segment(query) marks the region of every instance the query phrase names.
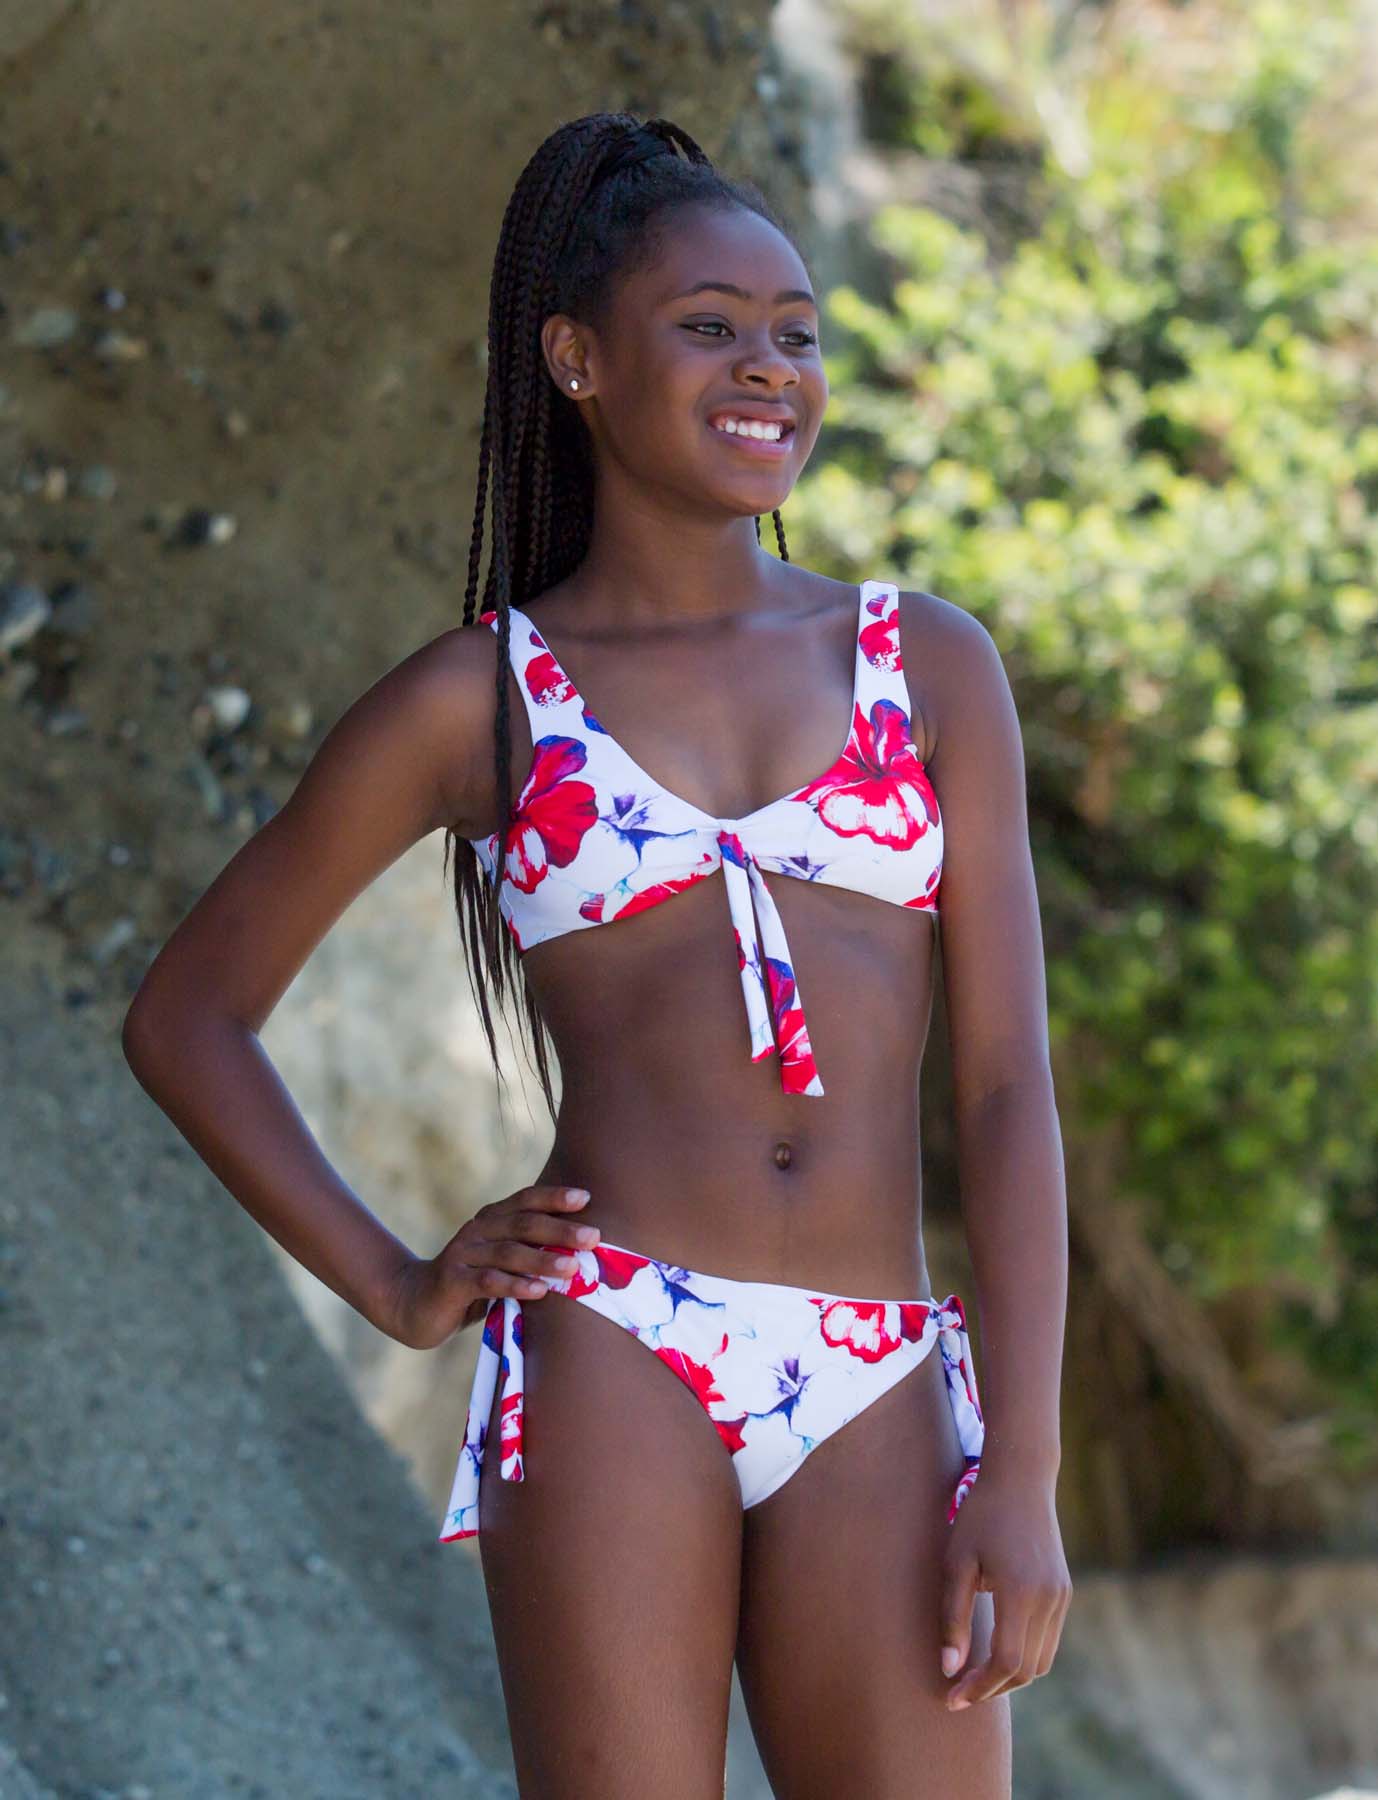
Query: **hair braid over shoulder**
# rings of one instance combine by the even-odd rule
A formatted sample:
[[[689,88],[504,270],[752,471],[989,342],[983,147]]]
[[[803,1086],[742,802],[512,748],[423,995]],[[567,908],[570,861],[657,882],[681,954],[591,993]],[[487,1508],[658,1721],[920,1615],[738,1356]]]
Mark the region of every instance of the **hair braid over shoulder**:
[[[503,1080],[490,1002],[503,1006],[510,988],[519,988],[542,1091],[555,1117],[547,1028],[522,974],[519,953],[504,926],[498,902],[515,812],[510,715],[510,604],[523,605],[570,575],[588,553],[594,490],[590,443],[575,403],[551,380],[541,346],[541,329],[551,313],[562,312],[598,327],[606,321],[617,281],[655,259],[675,211],[685,207],[746,208],[766,218],[793,242],[794,234],[758,187],[723,175],[689,134],[667,119],[612,112],[588,115],[560,126],[539,145],[519,175],[502,220],[490,283],[486,375],[472,532],[462,623],[472,627],[490,609],[498,614],[494,770],[499,852],[496,881],[490,881],[473,847],[454,825],[445,830],[446,864],[454,846],[456,907],[471,985],[501,1089]],[[479,598],[484,523],[491,510],[491,553]],[[772,513],[780,557],[789,560],[779,509]]]

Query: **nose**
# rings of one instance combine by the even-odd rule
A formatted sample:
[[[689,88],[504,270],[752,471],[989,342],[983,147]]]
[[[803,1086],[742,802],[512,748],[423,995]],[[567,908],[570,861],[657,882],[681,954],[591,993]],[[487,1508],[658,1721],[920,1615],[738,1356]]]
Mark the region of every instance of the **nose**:
[[[735,371],[740,379],[759,383],[763,381],[772,387],[788,387],[798,384],[798,375],[792,361],[768,338],[763,342],[749,345],[737,360]]]

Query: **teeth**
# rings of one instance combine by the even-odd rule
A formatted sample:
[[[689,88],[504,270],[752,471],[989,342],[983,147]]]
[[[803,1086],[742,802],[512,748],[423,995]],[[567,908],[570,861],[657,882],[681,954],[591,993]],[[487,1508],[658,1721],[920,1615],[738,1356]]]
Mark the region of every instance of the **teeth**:
[[[736,435],[745,435],[768,441],[779,441],[783,435],[783,426],[777,423],[754,420],[738,420],[729,418],[720,422],[715,428]]]

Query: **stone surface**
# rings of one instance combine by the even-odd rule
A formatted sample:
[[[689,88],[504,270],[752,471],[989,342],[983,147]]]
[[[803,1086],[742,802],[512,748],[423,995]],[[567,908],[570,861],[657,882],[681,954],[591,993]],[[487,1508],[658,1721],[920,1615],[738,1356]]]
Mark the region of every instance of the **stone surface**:
[[[297,1800],[362,1800],[375,1795],[500,1795],[508,1757],[481,1584],[472,1560],[447,1554],[401,1460],[364,1421],[344,1379],[294,1301],[263,1236],[171,1129],[123,1066],[115,1020],[91,1011],[72,1017],[41,984],[9,978],[4,992],[0,1230],[0,1356],[7,1382],[0,1497],[4,1606],[0,1659],[6,1703],[0,1722],[23,1776],[66,1796],[142,1783],[156,1796],[291,1795]]]

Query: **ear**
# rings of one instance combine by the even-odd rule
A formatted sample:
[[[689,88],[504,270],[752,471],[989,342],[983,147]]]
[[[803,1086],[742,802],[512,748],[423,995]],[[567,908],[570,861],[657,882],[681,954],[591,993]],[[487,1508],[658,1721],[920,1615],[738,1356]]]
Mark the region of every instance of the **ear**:
[[[592,392],[593,382],[583,330],[565,314],[552,314],[546,319],[541,332],[542,351],[550,377],[560,391],[574,398],[586,397]]]

